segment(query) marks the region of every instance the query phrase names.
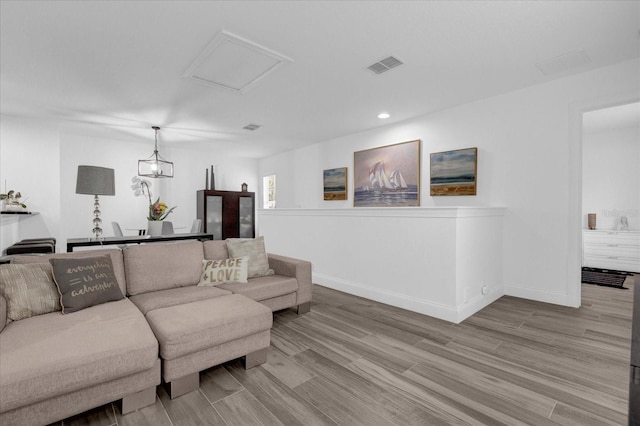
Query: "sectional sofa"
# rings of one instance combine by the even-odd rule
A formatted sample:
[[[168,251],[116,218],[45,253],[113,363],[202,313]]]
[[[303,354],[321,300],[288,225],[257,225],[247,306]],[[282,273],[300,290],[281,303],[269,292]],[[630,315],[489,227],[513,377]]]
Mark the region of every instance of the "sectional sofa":
[[[47,270],[48,264],[62,261],[91,260],[101,256],[110,261],[122,298],[84,308],[72,313],[62,314],[59,310],[12,321],[8,317],[12,301],[0,295],[0,425],[26,425],[47,424],[121,398],[123,415],[155,402],[156,386],[164,382],[172,399],[199,387],[199,371],[236,358],[244,358],[246,369],[264,362],[269,345],[273,311],[294,307],[300,315],[310,310],[311,298],[311,264],[306,261],[265,253],[267,272],[240,282],[203,284],[203,265],[230,258],[226,241],[190,241],[129,246],[123,249],[95,250],[37,256],[16,256],[9,267]],[[249,257],[237,258],[247,261]]]

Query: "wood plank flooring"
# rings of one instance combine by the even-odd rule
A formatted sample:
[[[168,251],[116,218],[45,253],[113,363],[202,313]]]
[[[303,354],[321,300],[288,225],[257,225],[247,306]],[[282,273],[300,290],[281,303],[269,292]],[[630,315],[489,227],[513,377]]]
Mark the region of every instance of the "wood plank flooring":
[[[110,404],[57,423],[65,425],[243,425],[399,425],[627,425],[627,413],[633,279],[628,278],[625,290],[584,284],[582,290],[582,308],[574,309],[505,296],[458,325],[314,285],[312,311],[299,317],[291,309],[276,313],[267,364],[245,371],[238,360],[201,372],[201,389],[171,401],[161,386],[155,405],[122,417],[116,404]]]

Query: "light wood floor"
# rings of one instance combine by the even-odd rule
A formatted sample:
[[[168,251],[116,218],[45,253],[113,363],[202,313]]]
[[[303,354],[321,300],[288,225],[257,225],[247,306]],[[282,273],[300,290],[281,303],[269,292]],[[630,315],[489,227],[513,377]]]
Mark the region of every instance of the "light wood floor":
[[[314,285],[312,311],[299,317],[291,309],[276,313],[267,364],[245,371],[237,360],[201,373],[201,389],[171,401],[160,386],[155,405],[121,417],[117,404],[110,404],[64,421],[64,425],[365,425],[560,425],[626,425],[632,302],[632,291],[583,284],[583,304],[579,310],[509,297],[502,298],[458,325],[449,323]]]

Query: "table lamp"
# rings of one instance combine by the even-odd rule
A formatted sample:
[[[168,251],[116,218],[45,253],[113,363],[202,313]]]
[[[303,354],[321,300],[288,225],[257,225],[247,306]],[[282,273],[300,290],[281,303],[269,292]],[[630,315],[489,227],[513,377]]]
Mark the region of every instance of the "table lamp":
[[[79,165],[77,175],[76,194],[81,194],[94,195],[94,207],[93,232],[95,239],[99,239],[102,233],[100,214],[99,195],[115,195],[115,190],[114,169],[94,166]]]

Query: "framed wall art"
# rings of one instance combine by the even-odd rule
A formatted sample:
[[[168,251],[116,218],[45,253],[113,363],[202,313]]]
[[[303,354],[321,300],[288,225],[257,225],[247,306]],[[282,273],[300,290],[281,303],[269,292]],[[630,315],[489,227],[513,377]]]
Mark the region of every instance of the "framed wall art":
[[[337,168],[324,170],[323,174],[324,200],[347,200],[347,167]]]
[[[453,196],[476,195],[477,171],[477,148],[470,148],[434,153],[430,153],[430,196]]]
[[[420,206],[420,158],[421,140],[414,140],[406,142],[354,152],[354,207],[397,207]]]

